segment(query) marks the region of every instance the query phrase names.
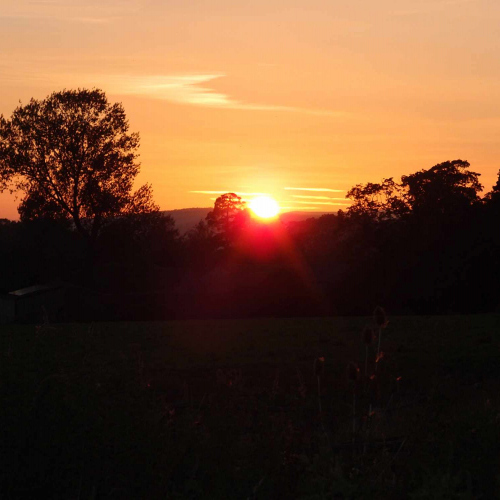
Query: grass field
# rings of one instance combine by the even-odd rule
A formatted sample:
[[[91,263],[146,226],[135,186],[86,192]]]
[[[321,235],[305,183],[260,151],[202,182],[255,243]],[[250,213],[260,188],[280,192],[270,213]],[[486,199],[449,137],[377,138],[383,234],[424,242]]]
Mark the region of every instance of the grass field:
[[[260,320],[81,324],[1,326],[0,333],[1,455],[0,498],[62,498],[66,499],[153,498],[267,499],[272,498],[343,499],[500,498],[500,316],[480,316],[394,317],[383,331],[381,341],[382,360],[375,364],[377,340],[368,347],[367,373],[365,377],[366,347],[362,340],[363,329],[373,318],[264,319]],[[347,367],[352,362],[359,366],[349,377]]]

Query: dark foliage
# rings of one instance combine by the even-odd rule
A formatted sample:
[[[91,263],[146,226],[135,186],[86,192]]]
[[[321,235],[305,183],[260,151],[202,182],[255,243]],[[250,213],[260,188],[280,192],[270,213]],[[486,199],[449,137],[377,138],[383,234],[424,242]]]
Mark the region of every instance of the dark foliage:
[[[33,99],[26,105],[16,108],[9,120],[0,115],[0,188],[23,192],[24,196],[19,207],[21,220],[31,220],[42,217],[58,220],[71,220],[80,234],[93,244],[107,220],[118,215],[159,211],[152,199],[151,185],[144,185],[133,193],[133,183],[139,171],[138,155],[139,137],[136,133],[128,134],[129,127],[122,104],[110,104],[102,90],[79,89],[55,92],[42,101]]]
[[[206,220],[209,228],[219,235],[221,243],[227,247],[231,246],[238,237],[248,221],[249,217],[245,202],[239,196],[234,193],[226,193],[217,198],[214,205],[214,209],[207,215]]]
[[[499,306],[500,248],[498,183],[484,198],[480,198],[479,174],[469,171],[467,162],[455,160],[403,177],[399,183],[391,179],[355,187],[349,193],[355,204],[347,211],[297,222],[261,224],[250,218],[241,199],[232,193],[219,197],[210,215],[182,238],[177,234],[173,220],[155,213],[129,214],[106,219],[97,245],[90,258],[68,219],[40,216],[18,223],[4,222],[0,227],[3,291],[59,279],[96,292],[83,308],[88,319],[146,319],[271,316],[315,316],[338,314],[371,314],[380,303],[393,313],[432,313],[496,311]]]

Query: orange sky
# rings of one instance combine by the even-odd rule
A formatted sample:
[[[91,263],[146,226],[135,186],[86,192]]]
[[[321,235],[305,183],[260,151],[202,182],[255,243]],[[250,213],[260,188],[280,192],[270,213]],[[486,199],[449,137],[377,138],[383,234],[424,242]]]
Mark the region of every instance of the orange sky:
[[[358,183],[402,176],[446,160],[461,159],[470,161],[472,169],[481,173],[486,192],[496,180],[500,160],[500,3],[492,0],[255,0],[246,2],[235,0],[0,0],[0,113],[9,116],[20,100],[24,103],[64,88],[97,87],[104,89],[110,100],[123,102],[132,130],[140,132],[142,169],[138,182],[152,182],[156,201],[162,209],[211,206],[217,194],[194,191],[211,191],[271,194],[287,209],[337,210],[347,189]],[[0,195],[0,217],[17,218],[16,202],[6,193]],[[321,191],[290,190],[286,187],[325,189]]]

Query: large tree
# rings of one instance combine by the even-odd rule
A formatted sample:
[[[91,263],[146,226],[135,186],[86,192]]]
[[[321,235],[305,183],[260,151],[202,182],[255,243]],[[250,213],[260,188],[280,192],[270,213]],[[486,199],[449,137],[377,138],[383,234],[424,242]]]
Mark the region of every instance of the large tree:
[[[43,100],[32,99],[27,105],[17,107],[9,120],[0,114],[0,190],[17,191],[23,193],[18,209],[22,219],[27,220],[39,217],[71,220],[77,230],[91,242],[95,241],[106,221],[119,215],[156,212],[159,208],[153,203],[151,186],[146,184],[133,192],[133,183],[141,167],[138,161],[139,134],[130,132],[122,103],[111,104],[101,89],[80,89],[55,92]]]
[[[467,161],[456,160],[440,163],[426,170],[422,170],[409,175],[402,175],[400,183],[396,183],[392,178],[384,179],[381,184],[371,183],[355,186],[347,193],[347,197],[354,201],[348,211],[350,215],[362,215],[379,220],[398,218],[404,215],[419,215],[423,217],[436,217],[442,215],[460,215],[480,200],[479,193],[482,189],[479,179],[480,174],[469,170],[470,165]]]
[[[244,226],[248,219],[248,212],[246,208],[246,203],[236,193],[225,193],[217,198],[215,202],[213,211],[209,212],[206,218],[209,227],[214,230],[224,238],[226,244],[231,244]]]
[[[497,181],[490,192],[487,193],[485,197],[486,202],[490,204],[491,204],[492,201],[496,206],[500,205],[500,171],[499,169]]]
[[[408,208],[403,198],[402,186],[394,181],[393,178],[388,178],[379,183],[368,183],[364,185],[359,184],[350,189],[347,193],[346,197],[353,200],[353,204],[349,207],[348,212],[351,216],[365,216],[372,219],[380,221],[397,217],[407,212]]]
[[[480,174],[469,170],[470,163],[459,159],[452,161],[448,161],[438,164],[427,170],[423,170],[407,176],[403,175],[401,179],[401,185],[405,193],[405,200],[407,204],[414,213],[430,214],[434,215],[460,213],[479,201],[479,194],[482,189],[479,179]]]

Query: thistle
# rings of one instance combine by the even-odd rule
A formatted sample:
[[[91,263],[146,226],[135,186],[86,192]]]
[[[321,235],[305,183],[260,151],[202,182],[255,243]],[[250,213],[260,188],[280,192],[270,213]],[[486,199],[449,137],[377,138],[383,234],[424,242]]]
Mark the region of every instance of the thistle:
[[[303,377],[299,369],[297,368],[296,368],[299,386],[298,387],[298,391],[303,400],[306,396],[306,388]]]
[[[279,390],[280,371],[278,367],[275,372],[275,377],[273,382],[272,395],[272,396],[273,401],[275,397]]]
[[[323,357],[319,357],[315,359],[313,369],[314,367],[314,375],[318,378],[322,376],[324,371],[324,364],[325,358]]]
[[[355,383],[358,380],[359,368],[356,363],[351,362],[348,366],[347,371],[347,375],[349,380]]]
[[[381,343],[382,331],[388,324],[388,320],[384,309],[379,306],[377,306],[374,311],[373,315],[374,321],[378,328],[378,340],[377,359],[377,363],[374,370],[377,370],[378,362],[381,358],[380,353],[380,347]]]
[[[374,334],[373,333],[373,329],[369,327],[365,327],[364,331],[363,332],[363,342],[365,345],[365,378],[367,375],[367,368],[368,350],[368,346],[372,344]]]
[[[383,308],[379,306],[377,306],[374,311],[373,316],[376,325],[380,328],[384,328],[387,326],[388,322],[387,316]]]
[[[356,425],[356,383],[358,379],[359,367],[355,363],[351,362],[348,366],[347,371],[347,375],[349,380],[353,382],[353,404],[352,406],[353,410],[352,431],[352,435],[353,453],[354,455],[354,448]]]
[[[319,410],[320,416],[322,412],[321,397],[321,376],[323,375],[324,371],[324,364],[325,358],[323,357],[319,357],[315,359],[313,367],[314,375],[315,375],[317,379],[318,389],[318,400]]]
[[[373,329],[369,327],[365,327],[364,331],[363,332],[363,340],[364,344],[368,346],[369,345],[372,343],[373,339]]]

